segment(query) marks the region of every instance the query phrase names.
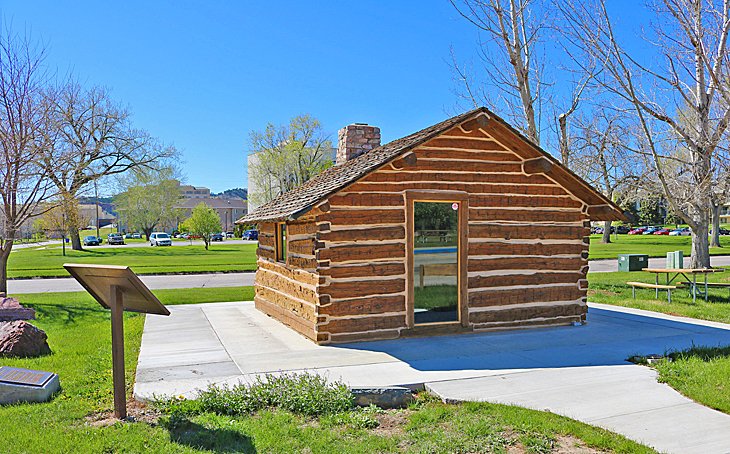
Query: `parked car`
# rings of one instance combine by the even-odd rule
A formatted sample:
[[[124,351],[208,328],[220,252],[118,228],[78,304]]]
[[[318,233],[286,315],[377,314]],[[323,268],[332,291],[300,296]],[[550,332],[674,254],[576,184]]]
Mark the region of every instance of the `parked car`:
[[[107,237],[107,243],[110,245],[123,245],[125,244],[124,239],[121,234],[117,233],[109,233]]]
[[[642,227],[641,227],[630,230],[628,233],[630,235],[641,235],[647,229]]]
[[[631,229],[627,226],[623,225],[621,225],[616,227],[616,232],[619,234],[627,234],[629,233]]]
[[[155,232],[150,235],[150,246],[171,246],[172,244],[171,238],[169,234],[162,232]]]
[[[234,238],[234,232],[228,231],[230,232],[225,232],[225,237],[228,238]]]
[[[258,230],[250,229],[252,230],[247,230],[243,233],[242,238],[242,239],[247,240],[258,240]]]
[[[216,233],[211,235],[210,240],[211,242],[215,241],[219,241],[222,242],[224,238],[223,234],[221,233]]]
[[[722,235],[730,235],[730,230],[723,228],[719,228],[719,234]],[[710,233],[712,233],[712,230],[710,230]]]
[[[675,229],[668,234],[671,236],[687,236],[691,235],[691,229],[688,227],[684,228]]]
[[[99,238],[95,236],[86,236],[83,241],[83,245],[86,246],[97,246],[101,244],[101,242]]]
[[[655,235],[669,235],[670,232],[669,229],[662,228],[664,229],[659,229],[654,231],[652,234]]]
[[[642,232],[642,235],[649,235],[660,229],[654,227],[650,227],[648,228]]]

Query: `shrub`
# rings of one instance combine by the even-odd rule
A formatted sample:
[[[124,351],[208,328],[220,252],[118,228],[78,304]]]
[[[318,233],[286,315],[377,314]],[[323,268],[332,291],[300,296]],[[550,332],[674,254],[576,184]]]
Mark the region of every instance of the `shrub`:
[[[252,384],[240,384],[232,387],[211,385],[200,393],[194,404],[177,399],[158,402],[158,406],[165,411],[174,415],[210,412],[225,415],[237,415],[250,414],[266,408],[279,408],[298,414],[313,416],[339,413],[352,409],[354,400],[350,391],[342,382],[329,382],[319,375],[304,373],[300,374],[267,375],[257,378]]]

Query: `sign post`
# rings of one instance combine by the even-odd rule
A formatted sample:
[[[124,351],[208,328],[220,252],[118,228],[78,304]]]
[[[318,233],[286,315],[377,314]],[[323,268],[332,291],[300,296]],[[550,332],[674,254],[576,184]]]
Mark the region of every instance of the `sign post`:
[[[171,314],[129,267],[106,265],[64,264],[64,268],[104,307],[111,310],[112,359],[114,395],[114,414],[116,418],[123,419],[127,418],[124,356],[124,338],[123,315],[124,311],[163,315]]]

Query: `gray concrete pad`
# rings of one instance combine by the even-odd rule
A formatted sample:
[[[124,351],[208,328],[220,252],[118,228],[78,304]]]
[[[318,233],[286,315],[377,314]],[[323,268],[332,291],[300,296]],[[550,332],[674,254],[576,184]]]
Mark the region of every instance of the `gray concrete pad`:
[[[501,402],[548,410],[615,431],[666,452],[730,452],[730,416],[706,408],[684,397],[666,385],[657,383],[655,371],[626,362],[626,358],[635,354],[662,353],[695,345],[730,345],[730,325],[597,304],[589,304],[588,325],[540,329],[354,343],[331,346],[318,346],[256,310],[250,302],[171,306],[171,317],[147,316],[138,365],[135,396],[146,400],[155,395],[182,395],[191,397],[211,383],[232,384],[250,381],[261,374],[310,371],[355,387],[400,386],[424,386],[444,399]]]

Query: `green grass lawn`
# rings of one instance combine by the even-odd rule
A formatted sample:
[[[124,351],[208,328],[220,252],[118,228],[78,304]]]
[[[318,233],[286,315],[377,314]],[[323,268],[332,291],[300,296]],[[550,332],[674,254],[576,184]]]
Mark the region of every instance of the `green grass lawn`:
[[[68,273],[61,267],[65,263],[78,263],[128,265],[138,274],[152,274],[186,272],[207,272],[252,271],[256,269],[256,244],[230,244],[224,243],[214,243],[207,252],[202,245],[163,247],[94,248],[89,246],[82,251],[67,250],[64,257],[59,246],[18,249],[11,254],[8,266],[10,278],[59,276],[67,277]]]
[[[691,246],[691,236],[641,235],[628,235],[624,234],[611,236],[612,243],[606,244],[601,243],[601,235],[593,234],[591,238],[589,253],[589,259],[616,259],[619,254],[646,254],[652,257],[665,257],[667,252],[682,250],[686,256],[690,256]],[[722,248],[711,248],[710,253],[714,255],[730,255],[730,236],[721,236],[721,242]]]
[[[263,411],[251,416],[234,417],[205,413],[171,425],[164,417],[158,424],[148,422],[118,423],[107,426],[94,424],[96,414],[110,412],[112,405],[112,392],[109,311],[103,309],[84,292],[15,295],[25,304],[36,309],[38,318],[34,323],[46,331],[53,354],[36,359],[3,359],[4,365],[59,372],[63,391],[50,402],[41,404],[24,404],[0,407],[0,452],[7,453],[129,452],[334,452],[506,452],[508,448],[520,447],[529,452],[551,452],[562,446],[578,443],[610,452],[654,452],[619,436],[557,415],[508,406],[484,404],[447,405],[429,399],[408,410],[387,412],[378,416],[384,424],[378,428],[363,428],[357,422],[355,414],[342,417],[308,418],[280,410]],[[252,299],[252,287],[238,288],[158,290],[154,292],[166,304],[245,300]],[[128,312],[125,316],[125,353],[128,393],[132,387],[143,327],[144,316]]]

